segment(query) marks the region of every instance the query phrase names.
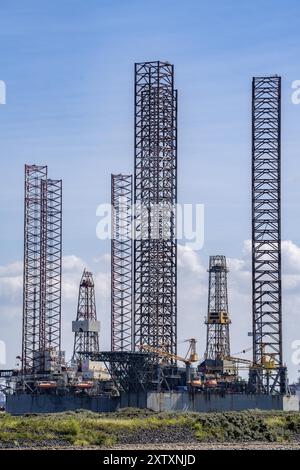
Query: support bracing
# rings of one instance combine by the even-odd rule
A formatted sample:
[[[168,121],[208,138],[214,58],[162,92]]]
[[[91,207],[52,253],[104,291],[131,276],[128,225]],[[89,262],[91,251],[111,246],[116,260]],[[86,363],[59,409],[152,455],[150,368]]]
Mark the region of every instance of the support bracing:
[[[22,364],[22,373],[39,373],[45,371],[45,351],[54,352],[59,356],[61,345],[61,279],[62,215],[62,180],[51,180],[47,178],[47,166],[25,165],[25,194],[24,217],[24,273],[23,296]]]
[[[132,202],[132,175],[119,175],[111,175],[111,196],[112,218],[111,257],[111,351],[132,351]]]
[[[175,210],[177,199],[177,92],[174,88],[174,68],[170,63],[156,61],[135,64],[135,174],[134,178],[135,226],[134,257],[134,298],[135,302],[134,323],[135,327],[134,338],[135,348],[137,352],[142,344],[163,348],[171,354],[176,354],[177,342],[177,253]]]
[[[286,371],[283,364],[282,351],[282,311],[281,288],[281,173],[280,169],[281,151],[281,78],[277,76],[269,77],[254,77],[252,84],[252,294],[253,316],[253,360],[254,366],[250,374],[250,382],[257,393],[286,393]]]
[[[42,205],[41,180],[47,180],[47,166],[25,165],[24,235],[24,264],[23,283],[23,321],[22,344],[22,368],[23,372],[31,372],[33,368],[33,362],[35,353],[39,350],[39,333],[40,309],[41,289],[42,285],[41,278],[42,264],[45,260],[41,258],[41,233],[45,231],[43,227],[42,216]]]
[[[99,339],[100,323],[97,319],[96,308],[94,283],[92,273],[84,270],[80,283],[79,289],[77,315],[76,320],[72,322],[72,329],[75,334],[74,341],[73,360],[76,362],[80,362],[84,359],[88,358],[91,354],[99,352]]]
[[[42,186],[42,218],[43,222],[42,226],[45,231],[42,236],[41,255],[42,265],[41,282],[42,286],[40,332],[40,351],[54,349],[61,351],[61,268],[62,246],[62,181],[49,179],[41,182]]]
[[[111,351],[107,352],[101,352],[97,354],[90,354],[89,358],[94,361],[104,362],[118,390],[129,392],[147,391],[149,388],[149,384],[153,375],[153,371],[154,355],[150,353],[140,352],[118,351]]]
[[[207,330],[207,338],[205,359],[216,361],[219,360],[223,360],[226,356],[230,356],[230,342],[229,331],[230,319],[228,309],[227,280],[227,274],[228,270],[226,264],[226,256],[215,255],[217,256],[210,256],[209,265],[209,280],[208,303],[208,312],[206,320]]]

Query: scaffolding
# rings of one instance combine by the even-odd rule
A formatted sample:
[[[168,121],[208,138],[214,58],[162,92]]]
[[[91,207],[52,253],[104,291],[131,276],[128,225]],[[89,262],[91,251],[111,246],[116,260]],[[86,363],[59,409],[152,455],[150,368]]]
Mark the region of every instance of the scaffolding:
[[[144,344],[154,347],[159,347],[172,354],[177,353],[177,250],[175,212],[175,207],[177,200],[177,92],[174,88],[174,67],[167,62],[156,61],[135,64],[135,163],[134,186],[135,218],[134,262],[134,299],[135,303],[134,320],[134,342],[136,351]]]
[[[40,333],[40,350],[49,350],[54,349],[61,351],[61,271],[62,267],[61,263],[62,251],[62,181],[49,179],[45,181],[41,180],[42,204],[42,227],[47,229],[42,233],[41,242],[41,262],[42,264],[41,277],[43,288],[41,291],[41,310]]]
[[[252,87],[252,294],[253,316],[253,363],[263,367],[251,370],[250,379],[252,385],[257,393],[286,393],[286,370],[283,365],[282,352],[282,310],[281,287],[281,173],[280,169],[281,159],[281,78],[277,76],[253,78]]]
[[[45,372],[45,352],[55,352],[59,356],[61,347],[61,269],[62,247],[62,180],[51,180],[47,178],[47,166],[25,165],[24,230],[23,320],[22,335],[22,374]]]
[[[111,351],[132,351],[132,201],[132,175],[119,175],[111,175],[111,196],[112,218],[111,257]]]

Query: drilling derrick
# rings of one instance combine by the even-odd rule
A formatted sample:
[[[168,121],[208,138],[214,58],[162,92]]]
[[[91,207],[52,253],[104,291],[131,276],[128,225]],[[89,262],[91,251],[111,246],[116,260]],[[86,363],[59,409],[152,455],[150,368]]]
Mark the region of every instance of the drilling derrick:
[[[213,361],[223,360],[226,356],[230,356],[230,349],[229,326],[231,322],[229,317],[228,306],[227,283],[227,276],[228,270],[226,264],[226,257],[217,255],[218,256],[210,256],[209,267],[209,281],[208,304],[208,312],[206,321],[207,329],[207,342],[206,346],[205,359]]]
[[[174,88],[174,70],[172,64],[156,61],[135,64],[135,164],[134,187],[135,217],[134,266],[134,301],[135,305],[134,318],[134,337],[135,349],[139,350],[142,344],[157,348],[162,348],[171,355],[176,355],[177,345],[177,247],[175,221],[175,207],[177,200],[177,92]],[[171,358],[170,363],[175,362]]]
[[[73,361],[80,363],[84,358],[88,358],[92,354],[99,353],[99,339],[100,323],[97,319],[95,297],[94,283],[92,273],[84,270],[80,283],[79,289],[77,315],[76,320],[72,322],[72,330],[75,334],[73,356]]]
[[[281,78],[277,76],[269,77],[254,77],[252,84],[252,295],[253,317],[253,363],[257,367],[250,371],[250,382],[257,393],[286,393],[286,369],[283,365],[282,352],[282,313],[281,290],[281,156]]]
[[[111,257],[111,351],[132,351],[132,233],[132,175],[120,175],[111,175],[111,196],[112,218]]]
[[[22,353],[22,370],[23,374],[50,372],[51,364],[56,361],[60,354],[61,346],[61,268],[62,246],[62,180],[51,180],[47,178],[47,166],[25,165],[25,193],[24,216],[24,263],[23,306]]]

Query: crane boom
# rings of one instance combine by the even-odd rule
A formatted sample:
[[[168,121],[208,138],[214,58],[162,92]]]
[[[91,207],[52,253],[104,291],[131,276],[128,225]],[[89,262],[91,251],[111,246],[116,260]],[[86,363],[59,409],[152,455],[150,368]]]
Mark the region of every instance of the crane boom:
[[[246,364],[250,367],[254,369],[272,369],[274,366],[274,362],[271,357],[267,359],[267,356],[263,356],[263,361],[261,364],[255,363],[252,361],[248,359],[231,356],[225,356],[224,359],[227,360],[237,363]]]
[[[198,361],[198,358],[195,347],[196,341],[193,337],[192,339],[186,340],[190,342],[190,347],[187,354],[190,352],[190,353],[189,357],[184,357],[174,354],[168,352],[162,349],[158,348],[156,348],[147,344],[142,344],[140,347],[141,350],[145,350],[156,354],[159,356],[178,361],[185,363],[187,365]]]
[[[170,353],[161,349],[153,347],[149,345],[145,344],[144,344],[139,347],[143,350],[154,353],[162,357],[166,357],[165,358],[177,360],[181,362],[188,363],[189,361],[187,359],[177,355],[173,354]]]

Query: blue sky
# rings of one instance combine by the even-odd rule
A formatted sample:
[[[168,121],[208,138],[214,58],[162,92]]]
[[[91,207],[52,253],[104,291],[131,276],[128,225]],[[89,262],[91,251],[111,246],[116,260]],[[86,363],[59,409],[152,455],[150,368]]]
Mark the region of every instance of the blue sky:
[[[208,254],[222,253],[233,259],[244,259],[243,242],[250,238],[250,223],[251,79],[253,75],[280,74],[283,80],[282,114],[283,124],[282,155],[283,218],[282,231],[283,239],[292,241],[297,248],[300,243],[299,225],[300,177],[299,153],[300,143],[300,107],[291,103],[291,82],[300,78],[299,55],[299,37],[300,25],[299,2],[290,0],[284,2],[276,0],[231,1],[131,0],[15,0],[11,2],[0,0],[0,79],[7,83],[7,104],[0,107],[0,203],[1,219],[0,242],[0,266],[6,266],[23,259],[23,167],[25,163],[48,164],[50,177],[63,178],[64,204],[64,256],[76,256],[106,276],[109,270],[105,258],[110,244],[96,240],[96,205],[110,200],[110,172],[131,172],[133,168],[133,64],[145,60],[167,60],[175,64],[175,82],[179,92],[179,203],[199,202],[205,204],[205,246],[197,256],[206,268]],[[200,330],[206,307],[206,290],[189,306],[192,312],[191,323],[199,322]],[[18,313],[8,319],[5,333],[7,341],[20,318]],[[104,328],[108,328],[109,302],[101,304]],[[15,313],[20,309],[20,290],[14,299]],[[235,299],[235,323],[239,322],[239,300]],[[69,319],[74,315],[75,300],[67,307]],[[0,296],[3,310],[9,311],[9,305]]]

